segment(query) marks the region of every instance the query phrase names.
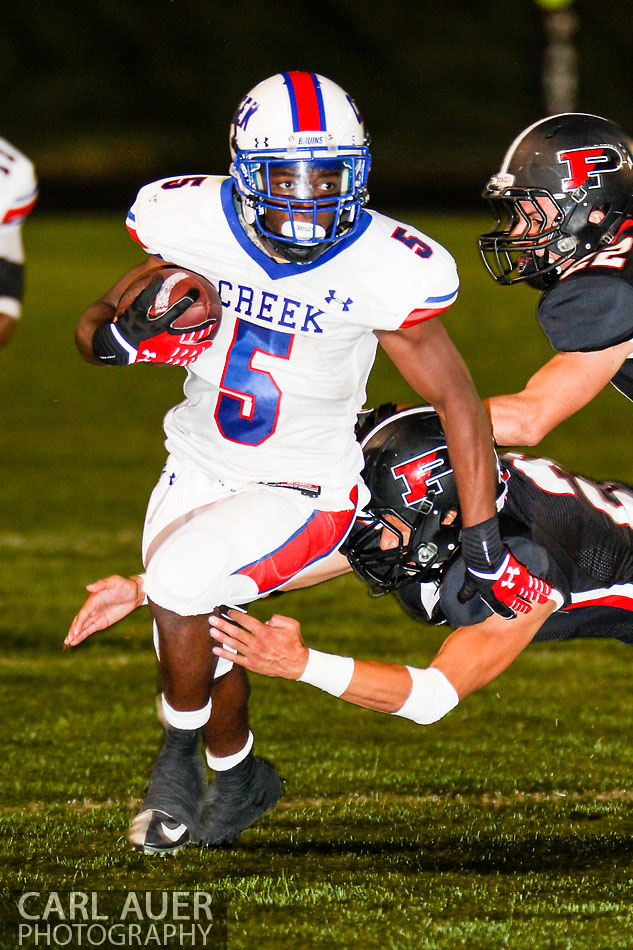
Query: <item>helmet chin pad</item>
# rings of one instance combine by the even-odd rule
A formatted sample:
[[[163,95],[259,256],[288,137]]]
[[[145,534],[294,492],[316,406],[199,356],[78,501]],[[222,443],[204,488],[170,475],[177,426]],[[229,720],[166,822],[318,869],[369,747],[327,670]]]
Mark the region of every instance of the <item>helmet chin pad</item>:
[[[290,263],[310,263],[317,259],[330,248],[330,244],[321,243],[317,244],[309,244],[302,245],[289,243],[285,241],[281,241],[267,235],[262,235],[262,241],[272,249],[276,255],[285,259]]]

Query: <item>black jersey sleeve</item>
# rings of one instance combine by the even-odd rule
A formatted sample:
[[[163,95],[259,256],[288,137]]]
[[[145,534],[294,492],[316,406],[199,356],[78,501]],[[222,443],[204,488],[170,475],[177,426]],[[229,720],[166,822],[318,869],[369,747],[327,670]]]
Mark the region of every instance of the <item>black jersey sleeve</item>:
[[[459,600],[458,593],[462,588],[465,577],[465,563],[461,557],[450,566],[442,580],[440,591],[440,609],[452,627],[465,626],[481,623],[492,615],[492,611],[477,594],[463,605]],[[570,595],[569,586],[562,573],[552,561],[544,547],[525,537],[504,538],[504,542],[510,549],[515,557],[535,575],[547,580],[562,593],[565,603],[569,603]]]
[[[633,286],[626,280],[609,275],[581,273],[559,281],[545,293],[540,302],[537,314],[538,321],[553,348],[561,352],[587,352],[605,349],[633,338]]]
[[[624,361],[620,369],[611,380],[612,385],[621,393],[633,401],[633,360],[629,359]]]

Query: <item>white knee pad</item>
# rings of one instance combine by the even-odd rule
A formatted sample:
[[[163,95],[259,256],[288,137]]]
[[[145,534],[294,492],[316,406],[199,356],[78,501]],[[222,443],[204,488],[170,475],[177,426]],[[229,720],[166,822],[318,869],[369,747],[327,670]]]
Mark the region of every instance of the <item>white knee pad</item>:
[[[213,552],[208,539],[202,531],[190,530],[185,532],[178,532],[165,540],[155,553],[147,568],[145,585],[150,599],[170,609],[163,601],[197,602],[211,585],[215,576],[223,565],[216,563],[222,560],[221,552]]]
[[[177,532],[160,546],[147,566],[145,588],[149,598],[160,606],[184,616],[208,613],[225,600],[222,581],[226,574],[227,568],[223,545],[213,542],[206,533],[193,529]]]

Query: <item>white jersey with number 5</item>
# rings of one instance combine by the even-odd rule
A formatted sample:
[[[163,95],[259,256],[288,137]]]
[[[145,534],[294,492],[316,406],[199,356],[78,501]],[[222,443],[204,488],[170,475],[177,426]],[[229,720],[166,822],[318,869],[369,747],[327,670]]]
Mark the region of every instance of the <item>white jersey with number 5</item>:
[[[395,330],[434,316],[455,302],[459,283],[454,262],[447,250],[414,228],[372,211],[363,211],[361,228],[355,237],[342,241],[309,264],[276,263],[247,237],[234,206],[231,178],[189,176],[155,182],[142,188],[128,216],[128,229],[147,252],[203,275],[217,287],[223,306],[222,323],[212,347],[187,369],[184,400],[165,417],[166,448],[181,458],[189,458],[219,478],[261,482],[296,482],[321,488],[315,507],[332,509],[349,507],[349,492],[362,468],[362,453],[354,437],[355,419],[365,400],[365,387],[378,344],[373,330]]]

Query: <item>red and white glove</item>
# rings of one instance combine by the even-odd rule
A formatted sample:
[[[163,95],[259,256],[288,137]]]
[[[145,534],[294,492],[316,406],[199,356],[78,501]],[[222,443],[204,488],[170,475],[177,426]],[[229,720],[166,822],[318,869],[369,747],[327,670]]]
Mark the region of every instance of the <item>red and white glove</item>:
[[[542,604],[551,599],[559,603],[559,597],[548,582],[532,574],[525,565],[516,560],[512,553],[506,548],[506,554],[499,568],[493,572],[483,572],[467,567],[466,580],[459,596],[463,603],[477,592],[492,611],[509,620],[518,613],[528,614],[535,604]]]
[[[139,347],[134,362],[138,363],[145,362],[185,366],[193,362],[206,350],[212,346],[213,341],[208,339],[208,330],[197,330],[170,337],[168,331],[148,341],[142,342]]]
[[[461,541],[462,555],[466,564],[466,577],[462,588],[458,594],[459,602],[465,603],[478,593],[482,599],[493,612],[505,619],[513,619],[519,613],[529,613],[534,604],[544,603],[550,598],[560,607],[563,603],[562,595],[546,581],[532,574],[528,568],[516,559],[501,539],[497,517],[494,516],[481,523],[463,528]]]
[[[183,332],[172,325],[198,298],[199,292],[195,287],[158,317],[149,317],[148,312],[163,283],[162,277],[156,275],[148,285],[129,305],[124,311],[111,320],[98,327],[93,336],[92,347],[95,357],[102,362],[112,365],[127,365],[131,363],[149,362],[185,366],[197,359],[203,352],[212,346],[217,320],[211,317],[194,329]]]

